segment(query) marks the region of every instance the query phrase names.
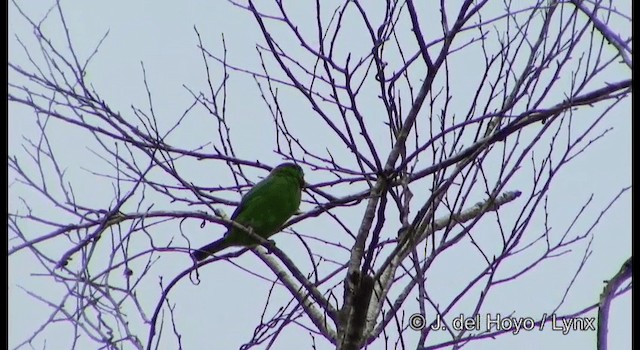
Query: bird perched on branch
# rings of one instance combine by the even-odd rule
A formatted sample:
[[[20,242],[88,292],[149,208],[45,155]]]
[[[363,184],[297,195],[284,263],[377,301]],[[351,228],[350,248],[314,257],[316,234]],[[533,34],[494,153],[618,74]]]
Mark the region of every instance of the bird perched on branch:
[[[283,163],[274,168],[267,177],[252,187],[242,198],[240,203],[231,216],[230,219],[265,239],[278,232],[284,223],[298,210],[301,199],[301,191],[304,185],[304,174],[302,168],[294,163]],[[199,261],[228,247],[235,246],[252,246],[260,243],[243,229],[230,225],[225,235],[220,239],[193,251],[191,255],[195,260]]]

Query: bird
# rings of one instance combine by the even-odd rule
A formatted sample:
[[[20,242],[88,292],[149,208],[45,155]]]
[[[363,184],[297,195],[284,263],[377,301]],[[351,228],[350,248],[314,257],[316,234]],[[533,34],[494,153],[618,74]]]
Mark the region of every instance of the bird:
[[[287,220],[298,211],[301,199],[301,192],[305,183],[303,170],[298,164],[287,162],[279,165],[272,170],[266,178],[256,184],[242,197],[240,202],[230,217],[231,220],[250,230],[262,238],[266,239],[278,232]],[[244,230],[233,225],[227,225],[227,231],[223,237],[198,249],[191,252],[192,258],[197,262],[205,259],[209,256],[229,247],[236,246],[255,246],[259,244],[258,240],[252,237]]]

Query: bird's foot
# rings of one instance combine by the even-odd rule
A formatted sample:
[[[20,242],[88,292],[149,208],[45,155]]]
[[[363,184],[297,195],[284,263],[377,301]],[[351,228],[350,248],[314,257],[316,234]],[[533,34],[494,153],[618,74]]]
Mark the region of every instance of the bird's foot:
[[[274,240],[268,239],[264,244],[265,248],[267,249],[267,253],[270,254],[273,247],[276,247],[276,242]]]

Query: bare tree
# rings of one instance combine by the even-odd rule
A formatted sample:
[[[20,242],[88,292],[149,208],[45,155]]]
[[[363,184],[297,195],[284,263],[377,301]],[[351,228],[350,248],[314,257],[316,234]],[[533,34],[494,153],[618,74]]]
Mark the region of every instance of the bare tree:
[[[508,327],[459,328],[454,322],[460,313],[473,320],[480,315],[504,313],[505,319],[542,329],[551,322],[574,319],[600,308],[598,344],[604,350],[610,300],[630,290],[630,259],[606,288],[602,298],[573,311],[561,308],[590,255],[597,225],[614,203],[625,196],[629,187],[621,188],[595,218],[584,215],[594,196],[570,209],[576,214],[568,227],[551,227],[548,206],[555,178],[577,157],[589,157],[591,146],[607,136],[611,111],[631,96],[631,40],[614,31],[609,24],[631,19],[606,1],[504,1],[417,2],[408,0],[379,2],[348,1],[332,5],[318,0],[302,15],[281,3],[231,2],[251,15],[263,38],[255,47],[263,70],[250,69],[228,61],[224,38],[212,49],[202,38],[211,34],[195,31],[209,88],[200,92],[186,87],[193,101],[171,125],[160,123],[152,92],[144,74],[148,105],[117,112],[85,78],[98,49],[82,58],[74,48],[72,32],[59,2],[41,19],[32,18],[13,3],[32,28],[39,47],[21,43],[29,62],[9,62],[9,109],[29,107],[40,135],[24,139],[20,157],[14,149],[8,157],[11,199],[9,217],[9,263],[19,254],[28,254],[50,283],[64,287],[64,296],[51,299],[43,290],[24,291],[51,308],[51,317],[17,348],[25,347],[44,336],[45,329],[63,322],[73,331],[71,348],[82,348],[80,338],[100,348],[182,348],[181,325],[173,315],[182,303],[171,295],[178,282],[198,283],[198,273],[223,260],[229,262],[251,250],[273,274],[249,273],[290,294],[289,302],[267,298],[262,316],[243,348],[272,348],[287,327],[297,326],[310,336],[309,346],[315,348],[317,339],[343,350],[371,347],[431,349],[457,347],[514,332]],[[303,255],[292,259],[291,253],[271,245],[226,252],[196,265],[189,261],[194,222],[208,227],[231,224],[222,207],[237,205],[237,200],[257,179],[253,174],[272,168],[259,160],[242,158],[235,150],[245,141],[242,130],[232,129],[227,108],[230,75],[252,76],[274,123],[273,149],[283,160],[294,161],[324,181],[306,184],[303,209],[282,228],[296,237]],[[489,308],[486,301],[500,288],[514,283],[544,264],[557,264],[562,255],[578,262],[555,307],[529,318]],[[60,160],[51,129],[62,126],[91,137],[90,148],[100,162],[89,165]],[[465,276],[465,283],[448,286],[456,292],[443,299],[434,290],[432,272],[450,253],[470,259],[463,266],[448,267]],[[111,202],[95,204],[64,171],[68,166],[86,168],[86,176],[112,184]],[[182,173],[186,166],[202,167],[203,160],[227,169],[235,184],[200,184]],[[181,143],[184,124],[205,112],[201,127],[218,131],[213,139],[192,140],[197,146]],[[315,237],[303,231],[304,222],[326,216],[334,236]],[[43,28],[42,23],[60,23],[67,42],[55,43]],[[329,144],[306,142],[309,125],[320,126]],[[292,101],[305,103],[313,112],[302,116],[287,112]],[[157,266],[171,257],[180,270],[158,272]],[[341,215],[347,211],[358,214],[357,230]],[[406,304],[415,305],[415,315],[404,314]]]

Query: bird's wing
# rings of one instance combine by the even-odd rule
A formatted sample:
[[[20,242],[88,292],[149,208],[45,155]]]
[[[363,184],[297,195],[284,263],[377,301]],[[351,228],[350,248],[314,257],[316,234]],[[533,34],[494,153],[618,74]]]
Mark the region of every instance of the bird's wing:
[[[256,193],[260,194],[259,193],[264,186],[268,183],[269,176],[253,186],[242,198],[239,204],[231,215],[230,220],[235,220],[236,218],[242,211],[247,205],[251,201],[256,198]]]

